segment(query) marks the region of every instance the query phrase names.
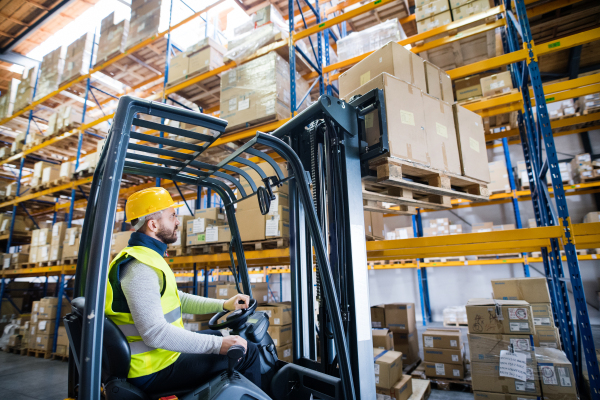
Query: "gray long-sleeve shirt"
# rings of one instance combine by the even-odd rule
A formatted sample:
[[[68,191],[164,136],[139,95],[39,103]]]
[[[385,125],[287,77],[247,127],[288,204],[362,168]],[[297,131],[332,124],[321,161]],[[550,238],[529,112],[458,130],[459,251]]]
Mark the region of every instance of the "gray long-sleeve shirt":
[[[162,274],[158,274],[156,270],[134,259],[121,268],[119,276],[122,288],[132,315],[134,324],[145,344],[151,347],[164,349],[177,352],[199,354],[218,354],[222,344],[222,337],[200,334],[185,330],[168,323],[165,319],[162,311],[160,294],[164,285]],[[179,291],[182,307],[182,313],[195,314],[205,314],[223,311],[224,300],[211,299],[193,295]]]

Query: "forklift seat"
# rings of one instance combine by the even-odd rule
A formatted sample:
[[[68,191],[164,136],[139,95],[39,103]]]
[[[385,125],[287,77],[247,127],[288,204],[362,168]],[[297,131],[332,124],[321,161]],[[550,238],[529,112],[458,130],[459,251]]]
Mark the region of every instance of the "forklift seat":
[[[165,393],[160,393],[149,395],[127,381],[130,365],[131,355],[129,345],[125,336],[114,322],[104,317],[101,381],[104,387],[107,400],[156,400],[162,397],[174,395],[179,397],[187,394],[189,390]],[[79,297],[72,301],[72,312],[64,317],[64,321],[73,355],[78,369],[80,364],[79,352],[80,352],[83,316],[85,304],[85,297]]]

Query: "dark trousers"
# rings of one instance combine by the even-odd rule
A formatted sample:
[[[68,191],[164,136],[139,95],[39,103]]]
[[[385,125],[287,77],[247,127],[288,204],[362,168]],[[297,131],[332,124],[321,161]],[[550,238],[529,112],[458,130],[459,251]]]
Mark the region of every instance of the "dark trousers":
[[[129,379],[130,382],[148,394],[157,393],[166,393],[172,390],[193,390],[228,368],[228,360],[226,356],[217,354],[186,354],[182,353],[175,363],[166,368],[151,375],[138,378]],[[242,360],[238,362],[235,369],[242,374],[260,388],[261,383],[260,359],[257,347],[254,343],[248,342],[246,353]],[[210,330],[197,332],[201,334],[209,334],[217,336],[222,336],[221,332]]]

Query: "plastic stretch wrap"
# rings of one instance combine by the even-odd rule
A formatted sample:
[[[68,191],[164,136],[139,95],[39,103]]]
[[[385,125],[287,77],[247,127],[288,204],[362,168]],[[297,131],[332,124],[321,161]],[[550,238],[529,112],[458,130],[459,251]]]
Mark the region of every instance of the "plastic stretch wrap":
[[[220,108],[221,112],[220,117],[227,120],[229,129],[241,128],[248,123],[265,121],[275,119],[282,119],[290,117],[290,93],[289,64],[275,52],[271,52],[266,55],[223,73],[221,80]],[[296,73],[296,104],[298,104],[309,89],[309,84]],[[306,107],[307,101],[304,102],[297,111],[301,111]]]
[[[337,44],[338,56],[339,60],[343,61],[368,52],[374,51],[391,41],[397,42],[407,38],[402,27],[397,18],[394,18],[360,32],[354,32],[344,38],[338,40]]]
[[[245,34],[257,28],[270,23],[274,24],[279,27],[281,31],[286,31],[288,27],[287,23],[277,9],[273,5],[269,5],[253,14],[249,20],[234,29],[234,35],[237,36]]]
[[[233,39],[228,42],[228,50],[224,55],[224,60],[241,60],[251,55],[264,46],[269,43],[276,40],[285,39],[288,37],[287,31],[281,29],[277,26],[273,24],[268,24],[249,31],[242,35]]]
[[[161,0],[151,0],[135,9],[132,9],[128,35],[126,41],[126,50],[136,45],[142,41],[157,34],[161,16]]]
[[[598,108],[600,107],[600,93],[595,93],[578,98],[577,103],[579,107],[579,111],[581,112]]]
[[[543,399],[548,400],[577,400],[577,388],[572,366],[565,353],[560,350],[549,348],[536,348],[535,353],[538,365],[542,394]]]
[[[65,65],[62,78],[62,82],[66,83],[78,77],[79,76],[87,74],[89,70],[91,53],[93,44],[93,34],[88,32],[72,43],[68,46],[65,59]]]
[[[114,13],[112,13],[101,21],[101,31],[98,46],[96,60],[99,62],[110,59],[112,57],[124,51],[129,30],[129,20],[123,20],[117,24],[114,24]]]
[[[38,82],[35,99],[36,101],[57,90],[60,84],[65,62],[64,58],[66,50],[64,47],[60,47],[44,56],[41,65],[41,70]]]
[[[20,82],[18,79],[12,78],[8,85],[8,89],[0,98],[0,119],[7,117],[12,115],[15,102],[18,90],[18,86]]]

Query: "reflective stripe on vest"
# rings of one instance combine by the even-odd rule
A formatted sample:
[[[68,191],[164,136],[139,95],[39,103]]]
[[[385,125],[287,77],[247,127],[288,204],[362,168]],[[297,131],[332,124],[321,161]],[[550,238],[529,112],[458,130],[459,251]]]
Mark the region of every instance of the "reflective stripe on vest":
[[[140,246],[124,248],[109,265],[109,283],[106,290],[105,315],[117,325],[126,337],[131,351],[131,360],[128,378],[134,378],[151,374],[166,368],[177,360],[181,353],[163,349],[150,347],[145,344],[134,324],[133,318],[130,312],[114,309],[115,290],[122,290],[110,279],[111,271],[127,257],[132,257],[155,270],[159,274],[163,275],[164,286],[161,295],[161,309],[166,321],[170,324],[179,328],[184,329],[182,317],[181,303],[177,287],[177,283],[173,272],[162,256],[153,250]]]

